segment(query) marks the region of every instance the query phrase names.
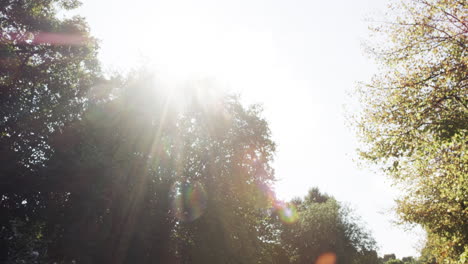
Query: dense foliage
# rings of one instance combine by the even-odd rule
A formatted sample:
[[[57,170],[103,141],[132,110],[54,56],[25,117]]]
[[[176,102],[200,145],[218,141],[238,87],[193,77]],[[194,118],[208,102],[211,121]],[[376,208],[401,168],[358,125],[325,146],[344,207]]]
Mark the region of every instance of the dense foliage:
[[[306,197],[286,202],[277,200],[272,189],[275,178],[271,164],[275,150],[267,122],[262,118],[260,106],[244,107],[238,98],[224,94],[204,83],[194,85],[184,90],[170,90],[158,84],[153,75],[144,70],[132,72],[126,77],[104,78],[96,58],[98,47],[82,17],[58,18],[58,12],[79,6],[79,2],[72,0],[5,0],[0,5],[0,263],[314,263],[326,259],[350,264],[413,263],[414,259],[378,258],[374,240],[348,208],[317,189],[312,189]],[[415,118],[402,116],[411,112],[397,106],[391,116],[385,108],[388,96],[394,101],[422,96],[412,89],[396,89],[392,92],[373,94],[369,106],[382,106],[365,129],[369,147],[365,152],[368,157],[390,162],[392,173],[402,179],[414,179],[417,195],[429,195],[429,189],[444,203],[431,207],[430,216],[423,210],[429,200],[405,199],[400,210],[407,219],[421,223],[431,232],[430,241],[423,257],[429,261],[448,242],[461,244],[444,251],[445,256],[458,256],[466,242],[463,219],[466,213],[466,179],[465,168],[466,99],[462,93],[467,81],[460,72],[466,69],[466,58],[461,66],[455,62],[466,54],[458,45],[464,45],[464,34],[445,40],[433,64],[444,57],[451,66],[444,65],[432,79],[434,87],[443,83],[450,86],[433,93],[428,87],[423,91],[435,105],[421,99],[420,104],[425,107]],[[418,127],[403,138],[385,143],[386,133],[400,133],[402,128],[412,130],[416,117],[433,122],[432,117],[440,118],[437,122]],[[388,59],[388,63],[408,63],[413,59],[421,59],[409,48],[405,58]],[[420,172],[439,179],[436,183],[413,175]],[[442,215],[443,206],[450,206],[450,215]],[[444,220],[435,226],[430,217]],[[443,111],[453,106],[453,114]],[[434,142],[419,141],[421,136]],[[374,91],[380,91],[377,80]],[[399,151],[391,147],[399,143]],[[404,211],[414,207],[420,211]]]
[[[101,77],[96,57],[97,44],[95,40],[89,36],[88,28],[82,19],[76,18],[59,20],[56,16],[60,8],[73,8],[78,4],[74,1],[29,1],[7,0],[0,3],[0,178],[0,235],[2,239],[0,243],[0,260],[4,260],[6,254],[18,254],[44,245],[44,241],[37,239],[30,240],[23,236],[24,232],[28,233],[39,230],[44,226],[38,222],[24,223],[24,220],[32,219],[37,212],[36,208],[43,206],[35,189],[38,184],[36,174],[53,152],[49,140],[51,134],[61,130],[65,124],[77,120],[86,106],[86,95],[92,85],[98,84]],[[6,242],[7,237],[17,237]],[[40,231],[35,237],[41,237]],[[9,252],[14,247],[15,253]]]
[[[331,252],[336,256],[338,263],[360,263],[364,264],[378,263],[377,255],[375,252],[375,242],[362,227],[358,225],[359,222],[354,218],[347,207],[343,206],[332,197],[321,193],[318,189],[315,188],[310,190],[307,196],[302,199],[296,199],[290,204],[297,210],[298,220],[293,223],[285,223],[281,235],[281,243],[286,249],[290,256],[291,263],[315,263],[318,258],[324,253]]]
[[[2,2],[0,7],[1,43],[0,99],[1,103],[0,230],[0,263],[287,263],[315,259],[325,250],[336,252],[341,257],[350,252],[349,260],[362,251],[361,242],[354,224],[343,214],[338,203],[332,198],[322,206],[304,202],[300,214],[286,215],[287,210],[271,191],[274,175],[270,165],[275,149],[267,123],[261,117],[261,110],[257,105],[245,109],[237,98],[220,93],[204,84],[175,93],[157,84],[153,76],[144,70],[133,72],[127,77],[104,79],[96,59],[97,46],[82,18],[58,19],[56,14],[63,8],[73,8],[79,4],[75,1],[11,1]],[[292,232],[301,232],[291,225],[297,222],[308,227],[313,220],[331,228],[308,230],[309,236],[301,239],[303,243],[314,246],[313,256],[301,245],[285,238]]]
[[[386,172],[405,188],[406,194],[399,202],[398,211],[403,220],[420,224],[426,229],[429,235],[428,245],[433,255],[442,263],[465,263],[468,259],[468,160],[467,152],[468,114],[468,53],[467,45],[468,29],[467,16],[468,5],[466,1],[448,0],[411,0],[392,7],[392,21],[374,28],[380,40],[384,39],[373,52],[382,65],[382,72],[376,76],[371,83],[360,88],[364,110],[359,123],[361,136],[365,144],[362,150],[362,156],[383,166]]]

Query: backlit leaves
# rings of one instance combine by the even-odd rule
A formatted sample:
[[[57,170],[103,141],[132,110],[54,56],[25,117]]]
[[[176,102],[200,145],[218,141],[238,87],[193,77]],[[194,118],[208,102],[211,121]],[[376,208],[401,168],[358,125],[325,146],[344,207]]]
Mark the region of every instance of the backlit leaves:
[[[468,178],[466,149],[468,128],[468,24],[467,20],[468,8],[466,1],[443,0],[414,0],[392,5],[393,20],[373,28],[377,35],[382,36],[386,41],[372,50],[382,67],[381,73],[375,76],[370,83],[359,88],[363,107],[361,118],[358,123],[363,144],[361,151],[362,157],[384,166],[384,170],[406,189],[406,195],[399,202],[398,212],[404,220],[421,224],[429,233],[431,237],[437,237],[440,246],[432,248],[439,259],[453,263],[458,263],[460,256],[465,253],[468,242],[468,206]],[[440,250],[450,244],[451,252],[442,254]]]

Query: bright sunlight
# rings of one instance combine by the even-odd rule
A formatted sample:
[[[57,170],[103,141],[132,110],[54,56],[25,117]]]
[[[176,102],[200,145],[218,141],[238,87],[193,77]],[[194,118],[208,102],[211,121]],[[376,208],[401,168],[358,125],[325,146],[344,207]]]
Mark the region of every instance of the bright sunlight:
[[[468,88],[467,71],[468,4],[455,0],[357,0],[353,1],[261,0],[133,0],[7,0],[0,3],[0,225],[0,263],[182,263],[407,264],[466,263],[468,257],[467,160]]]

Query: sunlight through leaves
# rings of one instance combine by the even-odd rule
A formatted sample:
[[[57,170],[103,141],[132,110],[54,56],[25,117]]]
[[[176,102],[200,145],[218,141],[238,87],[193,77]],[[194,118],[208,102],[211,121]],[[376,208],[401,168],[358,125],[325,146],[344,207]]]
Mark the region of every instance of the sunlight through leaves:
[[[198,182],[187,182],[183,183],[177,182],[172,186],[170,193],[171,205],[171,212],[178,220],[186,222],[194,221],[195,220],[202,216],[206,209],[207,205],[207,195],[205,190],[202,184]]]

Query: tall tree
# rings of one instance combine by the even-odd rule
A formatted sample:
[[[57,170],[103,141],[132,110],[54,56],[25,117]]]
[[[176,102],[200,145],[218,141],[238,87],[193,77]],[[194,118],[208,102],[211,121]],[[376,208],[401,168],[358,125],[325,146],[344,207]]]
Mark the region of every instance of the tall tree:
[[[57,14],[60,10],[71,9],[79,5],[77,1],[61,0],[6,0],[0,2],[0,196],[0,232],[1,240],[0,259],[5,258],[10,248],[5,238],[14,235],[19,235],[26,230],[32,230],[23,221],[35,213],[35,208],[39,203],[35,197],[37,193],[33,192],[37,171],[53,153],[49,141],[50,134],[61,129],[66,123],[78,119],[86,104],[86,95],[90,88],[98,83],[101,77],[96,56],[97,45],[95,40],[90,36],[87,26],[82,18],[58,19]],[[17,248],[30,248],[25,246],[18,245]],[[31,244],[34,240],[23,239]]]
[[[104,99],[90,101],[80,120],[66,124],[49,137],[49,144],[54,151],[43,167],[36,171],[34,180],[29,180],[32,187],[27,190],[28,197],[23,200],[35,214],[28,214],[30,222],[39,225],[31,235],[41,234],[40,247],[33,248],[41,260],[62,263],[152,263],[156,260],[163,263],[178,261],[185,263],[244,263],[259,262],[270,257],[271,252],[261,237],[269,199],[260,186],[272,184],[273,176],[269,163],[274,150],[267,124],[260,116],[259,107],[244,108],[235,97],[228,97],[221,93],[216,96],[204,89],[184,92],[184,96],[174,99],[162,88],[154,83],[149,73],[132,73],[130,78],[116,83],[116,88]]]
[[[176,184],[180,184],[180,193],[177,198],[187,202],[176,204],[175,213],[179,215],[179,222],[175,231],[185,237],[177,242],[184,263],[259,263],[264,257],[265,244],[261,239],[262,220],[267,216],[265,212],[269,206],[268,199],[260,186],[271,184],[274,178],[270,163],[276,146],[270,139],[270,134],[267,122],[260,117],[260,108],[255,106],[247,109],[242,106],[235,97],[210,98],[209,94],[200,98],[200,92],[189,102],[188,111],[184,113],[178,124],[180,129],[179,150],[181,157],[179,176]],[[197,201],[192,196],[199,192]],[[204,211],[203,215],[196,210]]]
[[[448,0],[414,0],[394,5],[392,9],[392,21],[374,28],[375,32],[384,39],[373,51],[382,66],[382,72],[375,77],[370,84],[360,87],[363,111],[358,121],[360,134],[364,143],[361,154],[365,158],[382,165],[386,172],[405,188],[406,194],[398,203],[398,211],[403,220],[420,224],[427,230],[435,254],[441,262],[461,263],[467,260],[468,248],[468,171],[467,163],[468,103],[468,51],[467,46],[468,30],[467,15],[468,5],[466,1]]]
[[[25,0],[8,0],[1,2],[0,7],[0,89],[0,113],[2,117],[0,125],[0,133],[2,160],[6,160],[11,156],[19,155],[24,166],[29,168],[43,161],[50,153],[47,143],[47,136],[53,131],[58,129],[66,123],[77,118],[86,102],[86,95],[90,88],[95,85],[100,75],[99,67],[96,57],[97,44],[95,40],[89,36],[89,30],[83,19],[79,17],[75,17],[68,19],[57,19],[58,6],[70,10],[78,5],[77,1],[43,0],[39,1]],[[4,165],[14,166],[15,162],[9,165],[6,161]],[[5,171],[10,166],[2,166]],[[6,186],[4,181],[2,186]]]

